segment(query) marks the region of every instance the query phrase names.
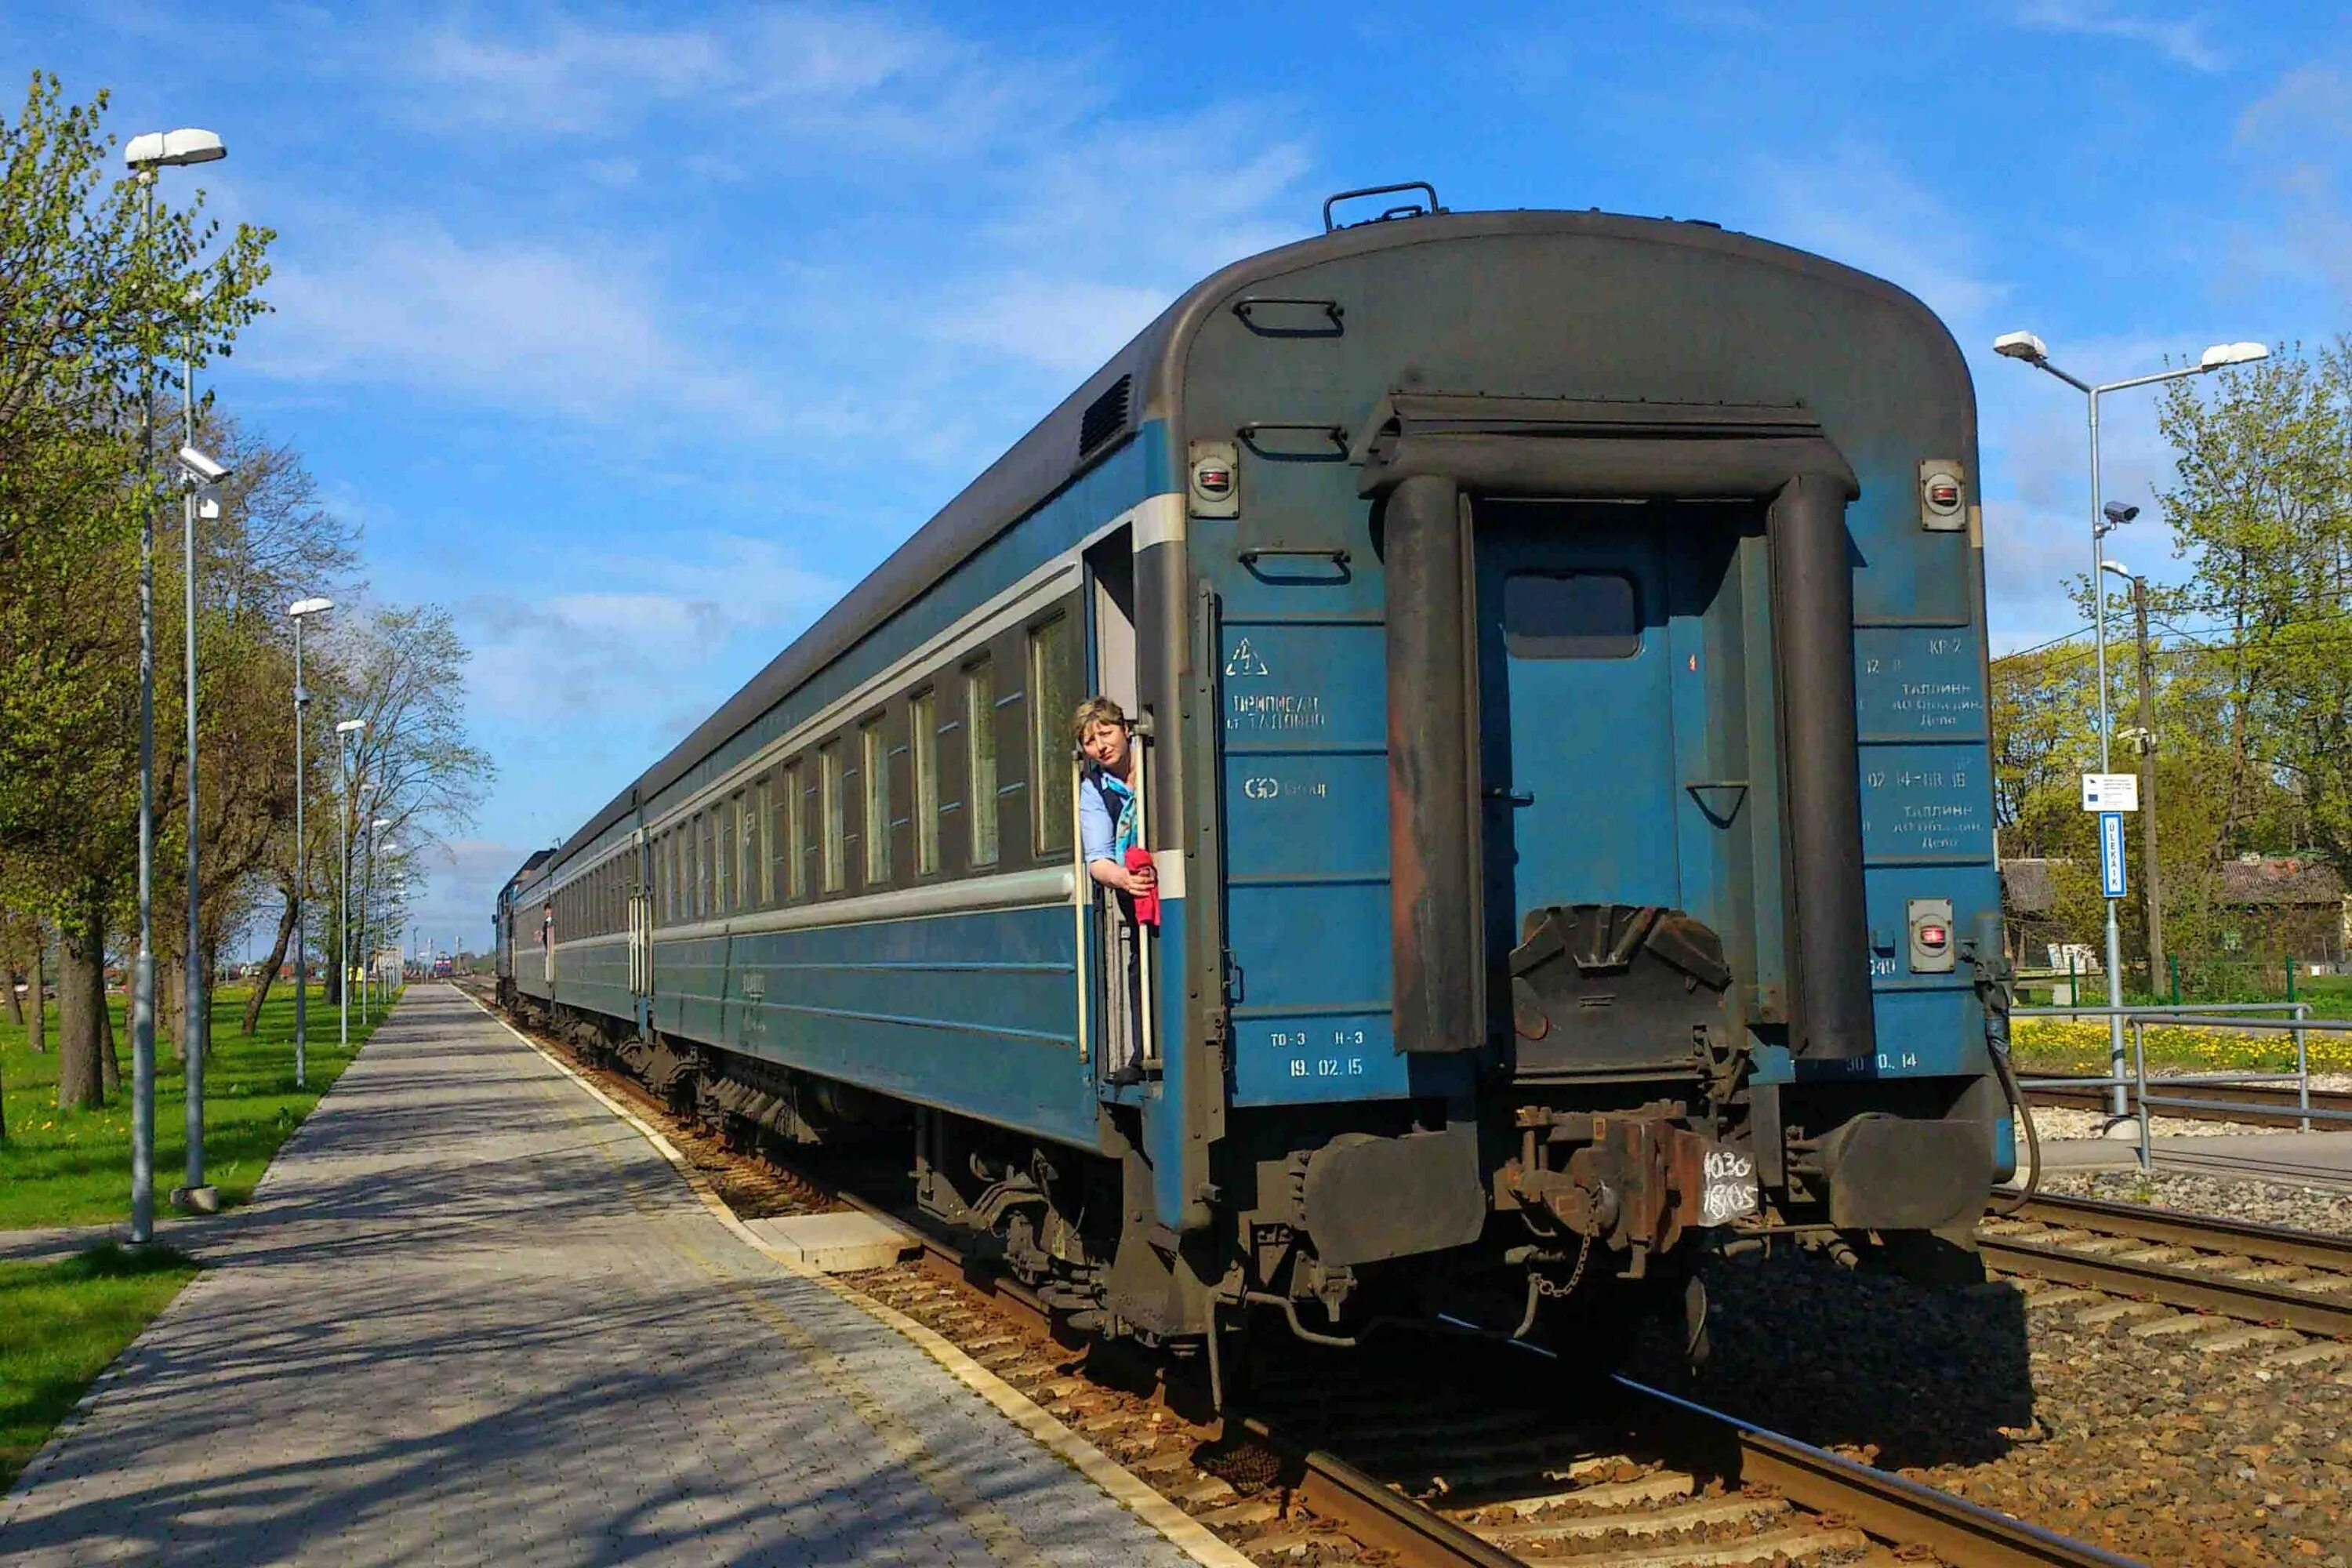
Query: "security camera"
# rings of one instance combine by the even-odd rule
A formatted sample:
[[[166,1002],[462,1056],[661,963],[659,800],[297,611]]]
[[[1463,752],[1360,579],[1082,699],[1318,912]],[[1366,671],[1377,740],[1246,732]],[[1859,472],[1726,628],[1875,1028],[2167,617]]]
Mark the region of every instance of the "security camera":
[[[176,454],[178,460],[190,474],[205,483],[210,484],[218,483],[229,474],[230,470],[207,455],[192,446],[184,445]]]
[[[2129,523],[2138,515],[2140,509],[2135,505],[2116,501],[2107,501],[2102,508],[2104,516],[2111,524],[2119,525]]]

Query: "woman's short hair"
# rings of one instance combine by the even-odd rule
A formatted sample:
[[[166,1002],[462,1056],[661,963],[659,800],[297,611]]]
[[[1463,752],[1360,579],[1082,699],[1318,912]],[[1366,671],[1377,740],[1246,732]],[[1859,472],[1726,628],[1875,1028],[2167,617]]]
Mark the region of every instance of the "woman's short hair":
[[[1100,724],[1109,724],[1124,728],[1128,721],[1121,706],[1110,697],[1098,695],[1086,699],[1077,705],[1073,717],[1073,731],[1076,740],[1082,747],[1091,728]]]

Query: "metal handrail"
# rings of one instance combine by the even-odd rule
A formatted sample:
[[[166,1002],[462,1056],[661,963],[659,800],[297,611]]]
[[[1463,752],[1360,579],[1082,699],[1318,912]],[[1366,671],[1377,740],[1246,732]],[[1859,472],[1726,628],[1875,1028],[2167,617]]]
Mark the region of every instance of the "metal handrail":
[[[2313,1120],[2346,1120],[2335,1112],[2313,1111],[2310,1103],[2308,1033],[2352,1033],[2352,1021],[2313,1020],[2306,1000],[2268,1003],[2228,1004],[2175,1004],[2149,1006],[2041,1008],[2011,1008],[2011,1017],[2121,1017],[2129,1026],[2134,1039],[2135,1072],[2130,1079],[2073,1079],[2074,1085],[2132,1089],[2138,1101],[2142,1171],[2149,1169],[2148,1100],[2146,1093],[2145,1028],[2148,1026],[2289,1031],[2294,1038],[2297,1065],[2293,1073],[2212,1074],[2158,1080],[2175,1082],[2243,1083],[2282,1081],[2291,1077],[2297,1082],[2298,1130],[2313,1131]],[[2267,1108],[2235,1101],[2203,1101],[2192,1108],[2259,1113]],[[2293,1018],[2254,1016],[2250,1015],[2292,1012]],[[2159,1097],[2158,1103],[2187,1104]]]
[[[2226,1014],[2287,1011],[2306,1012],[2310,1005],[2304,1001],[2284,1002],[2139,1005],[2113,1007],[2103,1005],[2072,1007],[2011,1007],[2011,1017],[2104,1017],[2112,1016],[2131,1016],[2139,1015],[2205,1013]]]
[[[2121,1016],[2130,1026],[2133,1070],[2130,1076],[2077,1077],[2021,1080],[2020,1088],[2118,1088],[2129,1090],[2138,1127],[2137,1162],[2143,1173],[2152,1171],[2151,1107],[2258,1116],[2274,1108],[2237,1100],[2149,1093],[2145,1048],[2147,1027],[2153,1026],[2290,1032],[2294,1040],[2297,1065],[2294,1072],[2200,1073],[2158,1079],[2158,1086],[2246,1084],[2295,1080],[2299,1131],[2311,1131],[2315,1121],[2352,1123],[2352,1110],[2315,1110],[2311,1105],[2307,1041],[2309,1033],[2352,1034],[2352,1021],[2312,1019],[2307,1002],[2243,1004],[2226,1013],[2208,1010],[2223,1005],[2066,1009],[2012,1009],[2011,1017]],[[2260,1012],[2277,1013],[2292,1010],[2293,1017],[2248,1016]]]

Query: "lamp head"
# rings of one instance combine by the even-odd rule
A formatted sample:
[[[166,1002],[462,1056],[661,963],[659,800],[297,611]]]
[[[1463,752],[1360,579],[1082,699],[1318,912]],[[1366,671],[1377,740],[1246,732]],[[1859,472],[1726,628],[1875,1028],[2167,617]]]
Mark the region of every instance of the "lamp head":
[[[216,484],[228,476],[230,469],[199,449],[185,444],[178,451],[175,457],[194,481],[204,484]]]
[[[2140,510],[2137,506],[2118,501],[2107,501],[2102,508],[2103,514],[2111,525],[2120,525],[2128,523],[2135,520]]]
[[[351,735],[364,731],[367,727],[367,721],[361,719],[353,719],[339,722],[335,727],[338,735]]]
[[[2212,345],[2204,350],[2200,360],[2200,369],[2209,371],[2233,365],[2256,362],[2267,358],[2269,353],[2267,346],[2260,342],[2241,341],[2237,342]]]
[[[2099,564],[2102,571],[2129,581],[2134,580],[2134,574],[2123,564],[2115,561],[2103,559]]]
[[[2047,358],[2046,344],[2036,334],[2021,331],[2002,334],[1995,339],[1992,348],[2000,355],[2032,363],[2040,363]]]
[[[226,156],[226,146],[216,132],[196,128],[184,128],[163,132],[149,132],[131,138],[124,149],[125,163],[142,173],[158,166],[181,166],[216,161]]]
[[[333,606],[333,600],[321,596],[315,596],[298,600],[289,605],[287,612],[289,616],[298,618],[331,610]]]

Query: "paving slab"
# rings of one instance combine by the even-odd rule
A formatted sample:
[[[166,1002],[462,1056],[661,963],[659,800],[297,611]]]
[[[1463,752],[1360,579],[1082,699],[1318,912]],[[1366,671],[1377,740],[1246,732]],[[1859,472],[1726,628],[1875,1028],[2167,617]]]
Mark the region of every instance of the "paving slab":
[[[1188,1557],[905,1339],[814,1278],[792,1272],[743,1242],[702,1204],[651,1145],[583,1088],[448,987],[415,985],[277,1159],[249,1207],[196,1247],[208,1268],[134,1342],[0,1504],[0,1563],[15,1568],[148,1560],[211,1564],[908,1563],[1177,1566]]]
[[[762,1239],[804,1265],[829,1274],[842,1274],[887,1268],[922,1250],[919,1239],[899,1226],[864,1212],[847,1211],[748,1220],[747,1226]]]

